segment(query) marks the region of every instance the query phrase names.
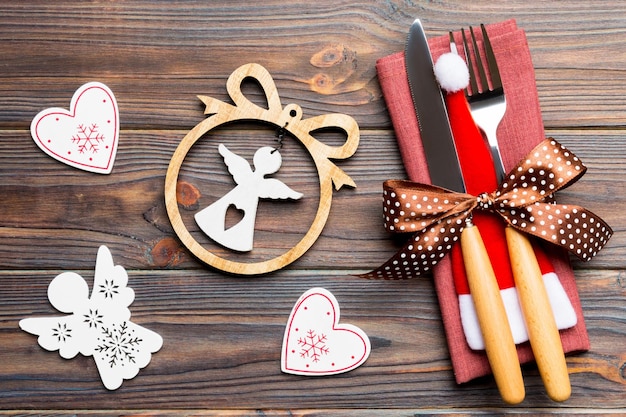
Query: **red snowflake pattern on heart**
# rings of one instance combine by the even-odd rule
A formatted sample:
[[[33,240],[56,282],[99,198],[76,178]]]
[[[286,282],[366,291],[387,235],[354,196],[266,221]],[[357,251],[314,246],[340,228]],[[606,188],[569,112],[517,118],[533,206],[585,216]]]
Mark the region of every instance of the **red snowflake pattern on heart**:
[[[325,345],[327,337],[323,334],[317,336],[315,330],[310,329],[312,330],[308,330],[305,336],[298,339],[298,343],[301,347],[300,356],[304,358],[311,358],[315,362],[319,362],[321,355],[329,354],[329,348]]]
[[[99,142],[104,142],[104,135],[98,132],[98,127],[95,123],[88,127],[80,123],[77,128],[77,133],[71,138],[72,142],[77,143],[79,153],[84,153],[87,151],[93,153],[97,153]]]

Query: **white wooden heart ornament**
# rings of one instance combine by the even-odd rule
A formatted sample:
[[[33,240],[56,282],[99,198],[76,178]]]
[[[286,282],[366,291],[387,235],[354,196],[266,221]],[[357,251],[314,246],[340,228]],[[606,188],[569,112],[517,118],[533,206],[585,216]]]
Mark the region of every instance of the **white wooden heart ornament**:
[[[333,375],[353,370],[363,364],[367,359],[371,350],[369,338],[361,329],[352,324],[339,324],[340,312],[339,305],[332,293],[322,288],[313,288],[304,293],[299,299],[292,310],[284,335],[281,359],[281,368],[283,372],[297,375],[318,376]]]
[[[48,108],[37,114],[31,123],[31,136],[40,149],[53,158],[72,167],[91,172],[103,174],[110,174],[113,166],[117,150],[119,134],[119,114],[118,107],[114,94],[106,85],[98,82],[91,82],[81,86],[72,97],[69,110],[61,108]]]

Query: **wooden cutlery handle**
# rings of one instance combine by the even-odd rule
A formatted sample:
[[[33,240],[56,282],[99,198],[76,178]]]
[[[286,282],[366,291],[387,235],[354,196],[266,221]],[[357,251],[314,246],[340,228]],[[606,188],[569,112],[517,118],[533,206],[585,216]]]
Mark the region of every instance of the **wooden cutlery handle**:
[[[521,403],[525,396],[525,392],[520,365],[515,345],[496,278],[482,239],[477,227],[473,225],[467,225],[461,235],[461,246],[469,287],[474,303],[485,346],[486,353],[497,385],[501,396],[506,403],[513,404]]]
[[[531,347],[541,376],[548,395],[553,401],[566,401],[572,392],[564,354],[560,337],[544,284],[543,278],[531,244],[526,235],[509,226],[505,230],[508,248],[515,282],[529,336]]]

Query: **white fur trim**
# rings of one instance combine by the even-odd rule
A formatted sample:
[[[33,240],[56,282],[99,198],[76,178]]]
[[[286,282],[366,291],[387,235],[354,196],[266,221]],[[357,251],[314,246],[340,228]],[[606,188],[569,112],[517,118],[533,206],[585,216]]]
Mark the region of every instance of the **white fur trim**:
[[[434,66],[435,75],[442,89],[448,92],[453,93],[461,90],[467,87],[469,82],[469,72],[467,66],[464,61],[459,55],[452,53],[446,53],[441,55]]]
[[[577,317],[572,305],[557,275],[552,272],[542,276],[558,329],[566,329],[575,326],[577,322]],[[474,303],[470,294],[463,294],[458,296],[462,325],[467,342],[472,350],[484,350],[484,342],[476,314]],[[512,332],[514,341],[517,344],[528,341],[528,335],[517,293],[516,288],[509,288],[500,291]]]
[[[484,341],[480,330],[472,297],[470,294],[461,294],[458,296],[460,311],[461,321],[466,340],[470,348],[474,350],[485,350]]]
[[[484,342],[478,321],[472,296],[468,294],[459,295],[459,304],[461,311],[461,320],[466,339],[471,349],[476,350],[481,350],[485,349]],[[523,343],[528,340],[528,335],[518,297],[516,288],[512,287],[500,291],[515,344]]]
[[[556,273],[552,272],[543,275],[545,285],[558,329],[565,329],[573,327],[577,324],[577,315]]]

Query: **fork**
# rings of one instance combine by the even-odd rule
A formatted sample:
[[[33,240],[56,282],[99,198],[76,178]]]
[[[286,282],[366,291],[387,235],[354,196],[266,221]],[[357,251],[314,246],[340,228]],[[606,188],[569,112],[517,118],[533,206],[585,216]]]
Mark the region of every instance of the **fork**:
[[[484,26],[482,23],[481,27],[491,81],[491,87],[489,86],[486,72],[479,55],[477,43],[472,26],[469,28],[474,53],[473,60],[476,64],[480,81],[480,87],[477,82],[477,77],[472,64],[471,55],[464,29],[461,30],[466,61],[469,69],[471,91],[466,88],[466,96],[475,122],[484,133],[487,139],[494,162],[498,183],[504,178],[505,173],[497,138],[497,129],[506,112],[506,99],[494,54]]]
[[[571,395],[571,387],[560,336],[544,284],[542,274],[531,244],[526,235],[507,225],[505,230],[508,249],[515,282],[533,353],[548,396],[555,401],[565,401]],[[505,173],[496,133],[499,125],[506,111],[506,99],[497,63],[485,26],[481,24],[481,29],[486,60],[491,80],[489,84],[473,28],[469,28],[472,44],[471,52],[464,29],[461,30],[464,51],[470,77],[469,89],[466,89],[466,95],[474,121],[486,136],[492,156],[498,184],[504,179]],[[450,44],[452,52],[458,53],[452,32],[450,32]],[[473,70],[476,65],[478,74]],[[480,82],[478,86],[477,77]]]

